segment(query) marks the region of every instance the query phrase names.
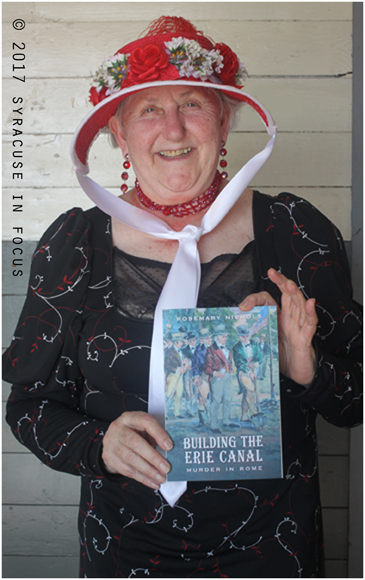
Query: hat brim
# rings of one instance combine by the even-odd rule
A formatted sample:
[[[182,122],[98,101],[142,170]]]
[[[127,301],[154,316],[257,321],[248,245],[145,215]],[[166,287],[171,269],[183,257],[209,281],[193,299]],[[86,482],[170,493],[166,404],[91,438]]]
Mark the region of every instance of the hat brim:
[[[199,81],[193,81],[180,79],[178,80],[155,81],[132,86],[121,90],[108,97],[99,103],[87,114],[78,127],[74,134],[71,146],[71,157],[75,168],[85,176],[89,171],[88,160],[88,154],[92,144],[99,134],[107,125],[109,120],[116,112],[118,105],[127,97],[143,90],[160,86],[180,85],[195,86],[216,89],[242,102],[246,103],[255,109],[261,118],[266,127],[267,132],[271,135],[274,135],[276,127],[274,122],[269,112],[251,95],[233,86]]]

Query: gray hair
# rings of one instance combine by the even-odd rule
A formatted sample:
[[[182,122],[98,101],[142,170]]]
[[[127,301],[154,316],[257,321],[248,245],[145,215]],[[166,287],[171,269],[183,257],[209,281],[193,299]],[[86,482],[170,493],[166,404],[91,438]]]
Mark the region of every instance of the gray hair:
[[[239,114],[242,108],[245,104],[244,102],[240,101],[229,95],[228,95],[217,89],[211,89],[208,87],[203,87],[212,91],[219,97],[220,103],[220,113],[221,117],[225,106],[230,110],[230,132],[237,126]],[[109,136],[110,143],[113,148],[117,148],[119,147],[115,136],[110,130],[107,125],[103,131]],[[127,96],[118,106],[115,115],[118,119],[122,125],[122,116],[124,107],[128,98]]]
[[[231,96],[226,94],[219,90],[214,89],[220,98],[224,106],[227,106],[229,109],[231,114],[230,119],[230,132],[236,127],[238,122],[239,114],[242,108],[246,103],[238,100]]]

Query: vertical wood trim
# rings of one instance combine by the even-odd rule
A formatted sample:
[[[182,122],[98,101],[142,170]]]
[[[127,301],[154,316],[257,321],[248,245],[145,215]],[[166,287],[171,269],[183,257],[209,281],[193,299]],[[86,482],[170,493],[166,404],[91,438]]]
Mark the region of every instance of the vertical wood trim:
[[[352,125],[352,275],[355,299],[362,303],[363,289],[363,278],[362,274],[363,252],[363,223],[362,219],[363,213],[363,2],[353,2],[353,88]]]
[[[361,303],[363,294],[362,271],[363,227],[362,219],[363,213],[363,2],[353,2],[353,107],[352,160],[352,276],[354,288],[354,297]],[[363,473],[362,469],[363,447],[363,433],[362,428],[357,428],[350,431],[350,475],[349,498],[349,541],[348,578],[363,578]]]

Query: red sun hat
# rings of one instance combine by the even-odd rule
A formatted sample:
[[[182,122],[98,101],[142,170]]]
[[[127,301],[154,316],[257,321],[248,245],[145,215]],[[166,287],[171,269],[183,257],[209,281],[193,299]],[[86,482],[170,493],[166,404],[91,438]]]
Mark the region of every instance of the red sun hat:
[[[257,100],[241,90],[248,74],[246,68],[233,51],[225,43],[215,44],[185,18],[162,16],[150,24],[144,36],[122,47],[111,58],[106,58],[95,74],[94,83],[89,92],[89,100],[95,106],[81,123],[75,132],[71,147],[71,155],[75,169],[86,175],[89,171],[87,160],[90,147],[100,131],[106,127],[110,118],[115,114],[118,106],[123,99],[138,91],[157,86],[171,85],[208,86],[219,90],[253,107],[262,119],[270,135],[274,133],[275,125],[270,115]]]

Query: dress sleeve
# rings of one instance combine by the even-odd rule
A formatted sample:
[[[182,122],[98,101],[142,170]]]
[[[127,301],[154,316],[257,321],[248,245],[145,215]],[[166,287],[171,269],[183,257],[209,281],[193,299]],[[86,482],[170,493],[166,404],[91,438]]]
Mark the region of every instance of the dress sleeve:
[[[307,201],[289,194],[284,193],[269,201],[269,212],[266,219],[261,215],[261,221],[259,251],[263,256],[262,275],[265,281],[265,288],[280,302],[280,293],[267,277],[266,273],[269,267],[274,267],[298,284],[306,298],[315,298],[319,322],[316,335],[313,342],[317,357],[317,371],[312,384],[305,388],[285,378],[283,387],[287,396],[299,398],[323,416],[328,421],[339,426],[354,426],[362,423],[362,308],[353,300],[349,266],[342,237],[337,228],[322,214]]]
[[[60,216],[44,234],[33,256],[27,295],[11,344],[3,355],[3,380],[14,384],[7,405],[7,421],[17,439],[28,448],[42,461],[54,469],[76,474],[101,475],[99,459],[102,437],[107,427],[107,423],[92,420],[79,412],[79,398],[83,380],[78,363],[78,337],[80,332],[84,298],[89,282],[92,258],[92,249],[89,244],[90,222],[84,211],[76,208]]]

